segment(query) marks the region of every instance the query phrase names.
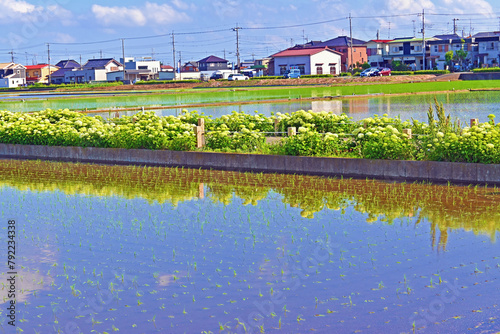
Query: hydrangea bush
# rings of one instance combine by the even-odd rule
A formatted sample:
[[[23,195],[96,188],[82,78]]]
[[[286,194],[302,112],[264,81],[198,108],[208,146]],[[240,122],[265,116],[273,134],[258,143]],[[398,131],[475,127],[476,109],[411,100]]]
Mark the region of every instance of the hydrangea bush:
[[[0,111],[0,142],[13,144],[150,149],[164,149],[188,151],[196,150],[196,138],[193,128],[201,117],[205,119],[206,137],[206,149],[228,152],[249,152],[312,156],[344,156],[373,159],[397,159],[487,163],[500,163],[500,125],[495,123],[493,114],[488,122],[468,127],[462,128],[445,116],[443,110],[438,108],[436,121],[430,110],[428,123],[413,120],[409,121],[377,115],[355,122],[345,114],[339,115],[327,112],[298,111],[290,114],[278,113],[269,117],[258,113],[248,114],[235,112],[231,114],[216,118],[193,112],[184,112],[179,116],[159,116],[152,112],[141,112],[135,115],[105,120],[100,116],[93,117],[67,110],[46,110],[27,114]],[[298,131],[297,135],[283,138],[272,144],[266,144],[266,136],[270,136],[276,131],[285,133],[288,127],[295,127]],[[402,129],[412,129],[412,139]]]

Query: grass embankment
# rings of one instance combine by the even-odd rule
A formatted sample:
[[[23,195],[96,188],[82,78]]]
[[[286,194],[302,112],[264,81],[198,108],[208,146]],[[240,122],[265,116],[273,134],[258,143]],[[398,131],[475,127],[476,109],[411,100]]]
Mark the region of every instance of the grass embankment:
[[[500,163],[500,124],[496,125],[492,114],[489,122],[464,128],[444,115],[443,107],[435,102],[436,120],[431,106],[428,115],[428,124],[417,120],[406,121],[396,118],[374,116],[355,122],[345,114],[339,115],[327,112],[300,111],[290,114],[278,114],[268,117],[256,113],[252,115],[234,112],[230,115],[214,118],[193,112],[183,114],[179,117],[171,116],[160,117],[153,112],[142,112],[132,116],[105,120],[99,116],[91,117],[66,110],[55,111],[49,110],[28,114],[0,112],[0,143],[35,145],[154,149],[165,149],[183,151],[196,151],[196,136],[192,128],[204,117],[206,126],[206,151],[274,154],[284,155],[346,157],[373,159],[417,160],[487,163]],[[298,131],[297,135],[285,137],[273,144],[266,143],[266,137],[278,132],[282,134],[294,126]],[[405,133],[405,129],[411,130],[412,135]]]

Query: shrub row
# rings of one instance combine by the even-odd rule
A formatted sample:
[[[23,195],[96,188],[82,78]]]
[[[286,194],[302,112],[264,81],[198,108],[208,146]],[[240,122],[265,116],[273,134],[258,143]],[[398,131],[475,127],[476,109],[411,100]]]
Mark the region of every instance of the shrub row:
[[[493,67],[489,68],[478,68],[471,70],[476,73],[487,72],[500,72],[500,67]]]
[[[399,117],[393,118],[375,115],[357,122],[344,114],[339,115],[329,112],[300,111],[267,117],[259,113],[249,114],[236,112],[216,118],[193,112],[184,112],[179,116],[159,116],[152,112],[141,112],[135,115],[106,120],[99,116],[93,117],[66,110],[47,110],[29,114],[0,111],[0,143],[63,146],[101,147],[185,150],[195,150],[196,138],[192,127],[203,117],[206,125],[206,150],[267,153],[276,154],[322,156],[346,156],[373,159],[405,159],[486,163],[500,163],[500,125],[495,125],[494,115],[490,115],[490,121],[476,126],[463,128],[444,114],[443,108],[436,103],[436,119],[433,108],[429,109],[427,124],[416,120],[402,121]],[[288,127],[295,127],[298,131],[297,136],[285,137],[277,144],[270,145],[265,142],[266,133],[285,133]],[[402,129],[412,129],[412,139]]]

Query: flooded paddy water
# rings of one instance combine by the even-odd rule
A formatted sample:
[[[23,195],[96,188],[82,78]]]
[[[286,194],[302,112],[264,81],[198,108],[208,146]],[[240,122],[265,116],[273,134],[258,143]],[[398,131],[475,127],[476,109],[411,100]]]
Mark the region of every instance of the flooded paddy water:
[[[7,220],[16,219],[19,269],[17,327],[27,333],[112,333],[256,333],[267,332],[302,333],[314,331],[320,333],[495,333],[500,329],[499,308],[500,246],[497,240],[500,227],[500,190],[486,187],[395,183],[289,175],[261,174],[182,169],[105,166],[79,164],[0,160],[1,245],[7,245]],[[5,330],[7,299],[5,286],[1,290],[0,323]],[[7,269],[2,267],[4,283]]]
[[[104,94],[85,96],[80,94],[67,98],[57,95],[44,94],[40,96],[35,95],[31,98],[9,96],[5,95],[0,96],[0,109],[23,112],[37,111],[49,108],[54,109],[88,110],[109,109],[109,111],[90,114],[106,117],[117,117],[116,109],[125,108],[151,108],[161,115],[178,115],[185,109],[194,110],[218,117],[237,111],[253,112],[257,111],[267,116],[277,112],[285,113],[299,110],[330,111],[338,114],[345,113],[357,120],[377,114],[387,114],[391,117],[398,116],[405,120],[413,118],[423,121],[427,121],[427,111],[436,96],[439,103],[443,103],[446,112],[466,123],[472,118],[478,118],[480,122],[488,121],[488,114],[500,114],[500,91],[476,91],[464,93],[442,93],[393,96],[375,95],[371,97],[347,98],[339,98],[329,99],[339,94],[338,87],[310,87],[306,88],[278,88],[265,90],[239,89],[220,91],[199,90],[201,91],[139,94]],[[118,112],[119,116],[136,114],[138,110]]]

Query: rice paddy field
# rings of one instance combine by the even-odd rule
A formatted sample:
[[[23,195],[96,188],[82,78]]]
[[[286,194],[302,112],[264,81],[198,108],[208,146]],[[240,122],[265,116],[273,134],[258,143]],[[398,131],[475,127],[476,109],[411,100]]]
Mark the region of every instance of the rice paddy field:
[[[31,161],[0,160],[0,244],[6,257],[8,220],[17,221],[17,329],[8,324],[8,292],[6,258],[2,259],[0,299],[1,332],[48,333],[452,333],[497,333],[500,329],[499,308],[500,246],[497,240],[500,227],[500,190],[492,187],[394,183],[370,180],[337,179],[292,175],[261,174],[153,167],[109,166]]]

